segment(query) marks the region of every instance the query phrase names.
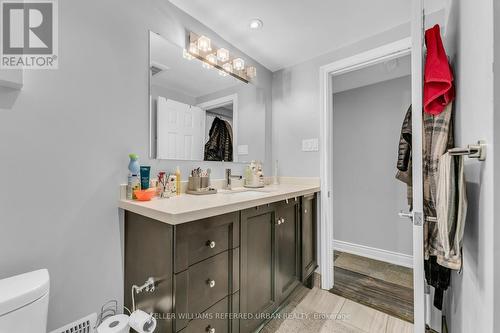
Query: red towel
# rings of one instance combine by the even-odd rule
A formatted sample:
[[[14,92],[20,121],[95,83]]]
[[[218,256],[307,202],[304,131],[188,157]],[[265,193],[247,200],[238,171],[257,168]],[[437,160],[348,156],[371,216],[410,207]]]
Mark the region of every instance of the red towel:
[[[439,25],[436,25],[432,28],[428,29],[425,33],[425,38],[427,49],[427,53],[425,65],[424,84],[424,111],[429,114],[434,115],[440,114],[448,104],[454,100],[455,92],[453,82],[453,74],[442,42]]]

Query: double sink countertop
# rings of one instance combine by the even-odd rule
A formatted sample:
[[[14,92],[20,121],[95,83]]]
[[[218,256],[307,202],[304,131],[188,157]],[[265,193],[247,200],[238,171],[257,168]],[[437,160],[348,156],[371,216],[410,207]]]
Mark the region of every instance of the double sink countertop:
[[[217,194],[203,195],[194,195],[182,193],[181,195],[163,199],[155,198],[150,201],[144,202],[124,199],[122,189],[122,197],[119,201],[119,207],[125,210],[129,211],[166,223],[174,225],[228,213],[284,200],[298,200],[300,196],[316,193],[320,191],[319,179],[315,178],[285,178],[280,178],[280,185],[267,185],[263,188],[255,189],[236,187],[229,191],[225,190],[219,190]]]

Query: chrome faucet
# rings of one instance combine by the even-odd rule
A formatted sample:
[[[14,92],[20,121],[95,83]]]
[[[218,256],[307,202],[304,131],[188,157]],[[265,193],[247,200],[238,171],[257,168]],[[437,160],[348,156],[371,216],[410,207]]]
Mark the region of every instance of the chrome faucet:
[[[242,176],[234,175],[231,174],[231,169],[227,168],[226,170],[225,168],[225,189],[227,190],[231,190],[232,188],[231,180],[234,178],[235,179],[242,179]]]

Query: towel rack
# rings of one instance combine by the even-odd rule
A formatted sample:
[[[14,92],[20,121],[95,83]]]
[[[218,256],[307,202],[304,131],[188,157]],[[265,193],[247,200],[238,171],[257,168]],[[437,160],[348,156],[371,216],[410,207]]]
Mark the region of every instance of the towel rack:
[[[448,150],[448,152],[452,155],[465,155],[469,157],[470,158],[475,158],[479,160],[479,161],[483,161],[486,160],[486,143],[484,140],[480,140],[477,144],[469,145],[465,148],[453,148]]]
[[[425,220],[428,222],[437,222],[437,217],[430,216],[426,216]]]

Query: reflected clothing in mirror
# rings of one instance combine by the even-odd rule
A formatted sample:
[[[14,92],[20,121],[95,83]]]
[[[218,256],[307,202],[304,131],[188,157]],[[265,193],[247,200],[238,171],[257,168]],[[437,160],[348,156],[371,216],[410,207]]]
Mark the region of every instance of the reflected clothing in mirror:
[[[205,145],[204,158],[205,161],[233,161],[233,149],[232,128],[229,122],[223,120],[218,117],[215,117],[211,126],[209,133],[209,139]]]

